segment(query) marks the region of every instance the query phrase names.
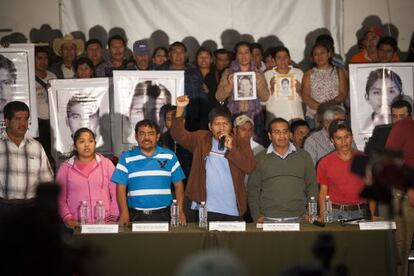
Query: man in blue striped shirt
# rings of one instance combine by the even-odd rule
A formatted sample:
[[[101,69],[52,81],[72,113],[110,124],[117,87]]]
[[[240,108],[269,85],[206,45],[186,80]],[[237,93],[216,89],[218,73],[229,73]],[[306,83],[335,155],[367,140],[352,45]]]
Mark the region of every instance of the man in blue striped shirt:
[[[146,119],[137,123],[135,127],[135,137],[138,143],[138,146],[129,151],[124,152],[121,156],[112,177],[112,181],[117,183],[117,198],[120,210],[120,215],[119,224],[124,225],[132,221],[169,221],[169,207],[172,201],[171,187],[171,183],[174,183],[176,196],[179,207],[179,219],[181,224],[186,224],[186,219],[183,208],[184,188],[182,181],[185,177],[177,158],[173,151],[157,146],[157,143],[160,136],[160,131],[158,125],[150,120]]]

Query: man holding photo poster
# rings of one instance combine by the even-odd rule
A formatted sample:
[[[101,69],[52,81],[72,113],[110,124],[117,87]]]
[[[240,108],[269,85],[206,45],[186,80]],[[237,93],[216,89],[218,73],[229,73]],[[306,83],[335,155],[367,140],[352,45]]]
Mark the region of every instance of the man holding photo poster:
[[[190,132],[185,129],[183,116],[185,107],[189,104],[190,100],[188,96],[181,96],[177,98],[177,107],[176,116],[173,120],[172,128],[170,129],[172,138],[189,151],[193,153],[193,159],[185,194],[192,202],[191,209],[198,210],[200,202],[206,202],[209,221],[234,221],[241,220],[247,208],[246,195],[246,190],[244,182],[245,176],[253,171],[255,167],[255,162],[253,152],[250,146],[249,137],[231,136],[231,115],[228,109],[222,106],[213,108],[209,114],[209,127],[210,131],[202,130]]]

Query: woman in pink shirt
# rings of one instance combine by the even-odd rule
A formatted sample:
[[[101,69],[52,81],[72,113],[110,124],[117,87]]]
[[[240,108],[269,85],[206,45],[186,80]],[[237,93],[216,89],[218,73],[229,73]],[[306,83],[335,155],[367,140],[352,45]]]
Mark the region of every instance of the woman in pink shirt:
[[[89,128],[79,128],[74,135],[74,155],[63,163],[60,167],[57,173],[57,181],[61,187],[61,192],[59,201],[61,217],[68,227],[73,228],[79,225],[79,207],[82,201],[86,201],[89,207],[89,223],[95,222],[95,206],[98,201],[102,200],[105,207],[105,221],[116,221],[119,213],[116,197],[116,186],[110,179],[115,168],[111,161],[95,151],[96,147],[95,135]]]

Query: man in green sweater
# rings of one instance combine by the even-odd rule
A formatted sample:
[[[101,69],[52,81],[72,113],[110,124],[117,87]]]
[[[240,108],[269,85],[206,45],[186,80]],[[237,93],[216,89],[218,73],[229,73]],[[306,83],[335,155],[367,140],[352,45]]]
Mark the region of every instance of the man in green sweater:
[[[269,147],[256,156],[256,160],[257,164],[256,169],[249,177],[248,184],[248,201],[254,221],[261,223],[265,221],[286,222],[299,222],[303,220],[308,220],[306,205],[312,195],[316,198],[318,191],[314,166],[310,155],[305,151],[294,146],[289,140],[289,124],[284,118],[275,118],[269,124],[268,135],[271,142]]]

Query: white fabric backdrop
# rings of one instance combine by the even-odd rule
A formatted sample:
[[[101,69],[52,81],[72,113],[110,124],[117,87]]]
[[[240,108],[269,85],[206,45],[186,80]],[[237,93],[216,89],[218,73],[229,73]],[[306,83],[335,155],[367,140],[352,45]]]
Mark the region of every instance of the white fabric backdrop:
[[[181,0],[177,1],[161,0],[62,0],[62,25],[64,33],[79,31],[83,32],[87,39],[90,28],[100,24],[108,33],[114,27],[125,29],[130,48],[135,40],[149,38],[156,30],[162,30],[168,35],[169,43],[191,36],[195,38],[200,45],[207,40],[214,40],[219,47],[228,45],[221,37],[223,31],[230,29],[236,30],[243,35],[252,35],[255,41],[275,34],[291,51],[292,58],[297,62],[303,59],[308,34],[320,28],[329,29],[334,38],[337,52],[343,55],[343,0],[218,0]],[[238,36],[233,31],[233,36]]]

